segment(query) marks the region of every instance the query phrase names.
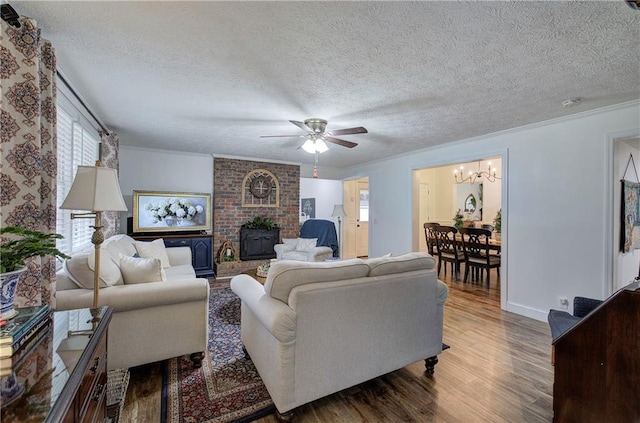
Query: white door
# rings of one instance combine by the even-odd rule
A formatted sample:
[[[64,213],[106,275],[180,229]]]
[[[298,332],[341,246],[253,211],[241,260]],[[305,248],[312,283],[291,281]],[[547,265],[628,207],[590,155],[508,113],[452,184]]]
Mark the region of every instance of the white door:
[[[358,213],[356,225],[356,253],[357,257],[364,257],[368,256],[368,234],[369,212],[369,187],[368,180],[357,180],[358,204]]]
[[[346,215],[343,221],[343,225],[342,258],[351,258],[368,256],[368,231],[369,201],[368,178],[362,179],[343,181],[343,205]]]
[[[356,189],[356,180],[343,181],[343,206],[346,215],[343,220],[343,235],[342,248],[343,250],[341,256],[343,258],[356,258],[356,220],[358,213],[357,214]]]
[[[419,243],[419,251],[427,252],[426,240],[424,234],[424,229],[423,224],[430,221],[429,208],[429,184],[421,182],[419,185],[419,223],[418,227],[419,237],[418,235]]]

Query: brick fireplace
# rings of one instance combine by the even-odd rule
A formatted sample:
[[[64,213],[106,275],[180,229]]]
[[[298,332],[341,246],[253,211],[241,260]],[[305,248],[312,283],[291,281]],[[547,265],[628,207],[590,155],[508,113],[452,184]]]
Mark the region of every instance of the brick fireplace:
[[[271,218],[280,228],[279,234],[281,238],[296,238],[299,232],[299,211],[300,169],[298,165],[293,165],[214,157],[213,226],[214,249],[216,253],[226,240],[231,241],[239,254],[240,250],[240,228],[243,224],[257,216]],[[256,169],[265,169],[277,178],[280,190],[278,207],[243,207],[243,183],[246,175]],[[236,257],[238,261],[217,263],[217,277],[232,276],[255,268],[266,260],[241,261]]]

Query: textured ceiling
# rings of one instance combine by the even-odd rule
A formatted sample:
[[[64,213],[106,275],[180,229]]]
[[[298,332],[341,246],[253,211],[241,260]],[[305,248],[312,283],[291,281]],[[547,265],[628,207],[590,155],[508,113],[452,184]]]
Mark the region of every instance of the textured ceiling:
[[[10,1],[18,13],[33,17],[56,48],[59,67],[107,127],[118,132],[123,145],[312,163],[313,156],[296,147],[302,142],[297,138],[258,138],[262,135],[298,134],[302,133],[287,121],[316,117],[328,119],[328,130],[364,125],[370,133],[341,137],[360,144],[353,150],[333,145],[320,157],[320,165],[338,168],[383,158],[447,142],[472,137],[640,98],[640,13],[620,1],[601,2],[218,2],[68,2]],[[578,96],[584,100],[575,107],[562,108],[562,100]]]

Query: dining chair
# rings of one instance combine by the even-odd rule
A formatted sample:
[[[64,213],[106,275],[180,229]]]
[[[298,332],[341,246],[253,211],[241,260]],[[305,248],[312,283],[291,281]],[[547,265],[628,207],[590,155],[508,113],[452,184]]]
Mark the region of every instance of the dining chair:
[[[483,229],[489,230],[492,234],[494,230],[494,226],[490,224],[482,224],[481,227]]]
[[[435,257],[437,254],[437,247],[436,238],[434,233],[432,229],[440,224],[436,222],[427,222],[423,224],[425,234],[425,238],[428,251],[429,254]]]
[[[464,259],[464,255],[456,239],[456,235],[458,231],[454,226],[441,226],[439,225],[432,228],[434,234],[436,238],[436,242],[438,261],[438,274],[439,276],[443,261],[445,263],[444,274],[446,277],[446,263],[451,263],[452,267],[452,272],[455,280],[458,280],[458,276],[460,271],[460,264]]]
[[[469,274],[471,270],[481,270],[480,276],[485,269],[487,274],[486,285],[488,289],[490,286],[490,269],[494,268],[498,269],[498,277],[501,264],[501,256],[490,254],[490,241],[491,233],[489,230],[480,228],[461,228],[460,231],[462,241],[465,266],[465,273],[463,282],[467,282]]]

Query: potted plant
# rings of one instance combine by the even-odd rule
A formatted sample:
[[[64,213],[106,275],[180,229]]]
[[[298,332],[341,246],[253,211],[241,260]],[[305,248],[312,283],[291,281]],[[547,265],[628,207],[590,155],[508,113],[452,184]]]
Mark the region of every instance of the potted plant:
[[[501,234],[501,210],[500,208],[497,212],[493,222],[494,224],[494,230],[496,234],[496,239],[500,240]]]
[[[454,227],[458,230],[460,230],[464,225],[464,218],[461,212],[461,209],[458,209],[456,213],[453,218],[454,223]]]
[[[1,289],[0,294],[0,314],[3,319],[10,319],[17,314],[13,306],[13,300],[18,280],[21,274],[25,269],[25,260],[37,256],[44,257],[49,255],[60,258],[70,258],[56,248],[56,240],[63,238],[60,234],[46,234],[39,231],[28,230],[17,226],[8,226],[0,229],[0,272]]]
[[[248,229],[263,229],[270,230],[278,227],[271,218],[267,217],[263,218],[257,215],[253,220],[246,221],[242,226]]]

